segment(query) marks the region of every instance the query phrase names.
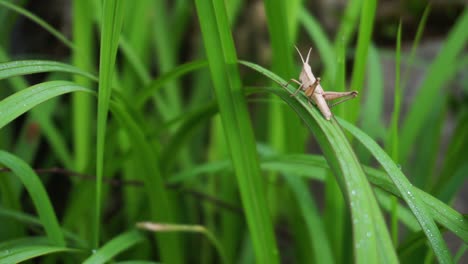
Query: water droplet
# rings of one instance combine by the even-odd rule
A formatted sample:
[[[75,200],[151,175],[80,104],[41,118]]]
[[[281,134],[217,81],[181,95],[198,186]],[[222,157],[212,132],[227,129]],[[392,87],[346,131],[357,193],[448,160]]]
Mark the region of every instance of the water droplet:
[[[92,249],[92,254],[94,254],[98,251],[96,249]]]
[[[397,167],[400,171],[402,168],[401,164],[397,164]]]
[[[351,193],[352,195],[356,195],[356,191],[354,190],[352,190]]]
[[[372,233],[371,232],[367,232],[366,235],[367,237],[371,237],[372,235]]]

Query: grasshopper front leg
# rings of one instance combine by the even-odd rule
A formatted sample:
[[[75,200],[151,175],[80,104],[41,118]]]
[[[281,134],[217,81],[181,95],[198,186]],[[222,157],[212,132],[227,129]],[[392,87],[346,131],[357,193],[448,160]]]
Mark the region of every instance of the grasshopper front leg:
[[[294,79],[290,79],[287,83],[283,85],[286,88],[291,82],[295,82],[295,83],[300,85],[296,91],[292,94],[291,95],[291,96],[295,96],[299,90],[303,87],[303,84],[300,82]]]

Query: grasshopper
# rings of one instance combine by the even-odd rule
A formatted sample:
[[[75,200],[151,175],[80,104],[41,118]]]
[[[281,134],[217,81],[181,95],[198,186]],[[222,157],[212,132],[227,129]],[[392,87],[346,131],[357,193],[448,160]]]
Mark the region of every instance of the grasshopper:
[[[308,64],[311,48],[309,49],[305,62],[302,55],[297,47],[295,47],[302,61],[303,65],[299,78],[300,81],[293,79],[287,82],[284,86],[286,87],[291,81],[299,84],[298,89],[290,96],[296,96],[299,90],[303,90],[305,94],[309,101],[307,102],[313,101],[317,106],[322,114],[326,120],[330,120],[332,115],[330,108],[340,103],[344,102],[357,96],[358,91],[342,92],[324,91],[320,83],[320,77],[315,78],[314,74],[312,73],[310,65]],[[326,102],[340,98],[345,98],[340,101],[334,103],[330,105]]]

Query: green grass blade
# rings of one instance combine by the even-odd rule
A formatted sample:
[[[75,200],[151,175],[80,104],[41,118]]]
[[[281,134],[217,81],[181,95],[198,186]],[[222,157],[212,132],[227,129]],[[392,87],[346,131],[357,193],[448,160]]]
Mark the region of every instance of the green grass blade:
[[[273,171],[287,175],[294,174],[309,179],[321,181],[325,180],[329,166],[324,158],[320,156],[291,154],[271,157],[261,159],[261,169],[267,171]],[[452,232],[466,243],[468,243],[468,223],[459,212],[427,193],[415,187],[415,192],[419,195],[428,208],[429,212],[436,222],[440,224]],[[227,161],[219,161],[201,165],[175,175],[168,180],[169,183],[174,184],[192,180],[197,177],[208,174],[217,175],[222,171],[231,170],[231,163]],[[400,193],[390,178],[385,172],[369,167],[364,166],[364,171],[372,184],[388,193],[401,197]],[[407,212],[407,209],[399,206],[398,212],[402,213],[397,216],[414,231],[420,231],[421,227],[411,212]],[[389,210],[391,206],[383,206]],[[407,217],[407,213],[412,214]]]
[[[314,257],[314,261],[310,260],[314,263],[335,263],[329,241],[325,231],[325,227],[320,217],[320,215],[314,201],[309,192],[308,186],[297,177],[289,176],[284,176],[285,180],[292,190],[297,202],[299,205],[302,216],[306,224],[306,228],[308,233],[309,239],[312,243],[312,248]]]
[[[299,75],[294,65],[292,56],[293,46],[291,27],[296,21],[296,16],[291,16],[289,10],[292,7],[287,6],[296,1],[287,2],[280,0],[267,0],[264,4],[270,38],[272,53],[272,67],[274,72],[286,79],[293,78]],[[274,102],[270,104],[269,117],[270,122],[268,132],[269,139],[275,148],[280,152],[289,151],[299,152],[304,150],[305,138],[304,130],[295,117],[292,112],[285,108],[281,105]],[[270,197],[275,195],[270,193]]]
[[[455,69],[458,54],[465,48],[468,37],[468,31],[465,29],[468,28],[468,8],[465,9],[451,30],[448,37],[436,58],[431,64],[426,72],[426,76],[421,85],[419,90],[403,123],[401,135],[400,148],[401,161],[405,161],[409,155],[414,141],[418,135],[430,111],[429,106],[436,100],[441,100],[447,93],[442,91],[447,88],[444,83],[451,79],[457,71]]]
[[[422,230],[417,220],[409,209],[397,203],[398,220],[406,226],[410,231],[414,232],[418,232],[422,231]],[[383,189],[373,188],[379,202],[380,206],[390,213],[394,210],[395,206],[393,202],[395,196],[389,193],[382,190]],[[371,169],[365,168],[366,173],[369,175]],[[387,177],[386,174],[382,176]],[[379,170],[379,175],[381,172]]]
[[[17,222],[20,222],[26,225],[43,227],[43,226],[40,219],[34,216],[17,211],[4,208],[4,207],[0,206],[0,215],[8,218],[13,219]],[[69,240],[75,242],[73,243],[82,248],[87,248],[88,246],[86,242],[75,234],[71,232],[68,230],[62,228],[62,232],[64,233],[65,238]]]
[[[324,180],[326,173],[324,170],[320,171],[319,168],[328,169],[328,166],[324,163],[323,159],[309,158],[305,158],[300,155],[292,155],[281,162],[276,158],[261,159],[261,169],[269,171],[273,170],[280,173],[289,174],[295,174],[307,177],[317,180]],[[424,202],[430,211],[431,216],[440,224],[448,229],[465,241],[468,241],[468,222],[464,220],[463,216],[453,209],[422,190],[415,188],[415,190]],[[205,166],[200,166],[188,171],[184,171],[169,179],[169,183],[179,183],[201,174],[215,174],[230,168],[230,162],[220,162],[218,163],[209,163]],[[376,186],[401,198],[401,195],[388,175],[380,171],[367,167],[363,167],[371,183]],[[200,118],[200,122],[209,118],[216,113],[216,107],[204,107],[205,114],[199,114],[194,118]],[[187,132],[193,129],[188,125],[182,125]],[[406,208],[398,207],[400,212]],[[414,230],[414,224],[411,224],[412,230]],[[192,122],[188,119],[185,123]],[[240,62],[244,65],[248,62]],[[193,122],[194,126],[199,124]],[[258,71],[263,71],[260,67]],[[186,136],[182,136],[183,141]],[[403,216],[399,215],[400,220]],[[273,75],[272,78],[277,78]]]
[[[453,263],[446,244],[442,237],[427,208],[419,194],[404,175],[398,167],[386,153],[386,152],[379,147],[378,144],[369,137],[348,123],[343,121],[340,121],[343,127],[348,131],[367,148],[382,166],[388,174],[401,194],[403,198],[413,212],[415,216],[420,224],[440,263]]]
[[[352,0],[347,5],[341,20],[339,28],[335,37],[335,47],[337,51],[340,49],[339,46],[342,45],[346,47],[351,39],[355,30],[357,26],[363,0]]]
[[[460,188],[464,183],[467,179],[468,171],[468,164],[463,164],[465,165],[462,165],[455,171],[453,176],[447,181],[446,181],[444,185],[437,196],[443,201],[448,203],[453,200],[457,193],[461,191]]]
[[[92,9],[92,4],[90,0],[73,0],[72,4],[73,20],[72,31],[74,44],[77,48],[73,50],[72,59],[74,65],[79,68],[84,69],[90,72],[94,72],[93,59],[95,55],[94,40],[93,13],[88,11]],[[73,112],[72,116],[73,120],[73,137],[74,159],[74,168],[79,172],[84,172],[88,167],[91,160],[92,146],[92,130],[90,126],[84,125],[93,117],[92,99],[89,95],[76,93],[73,95],[72,104]],[[74,81],[79,84],[85,87],[93,87],[90,79],[79,76],[75,76]],[[99,80],[93,76],[96,81]]]
[[[468,244],[465,244],[461,245],[454,259],[455,263],[460,263],[460,260],[461,258],[465,253],[468,249]]]
[[[306,8],[302,7],[300,10],[299,17],[300,21],[309,35],[311,40],[314,41],[315,45],[319,53],[324,65],[326,70],[333,75],[336,73],[336,61],[333,47],[322,27],[316,19],[308,12]],[[334,78],[332,77],[329,83],[333,83]]]
[[[147,84],[151,78],[149,71],[150,68],[149,63],[152,57],[150,53],[151,39],[151,34],[152,27],[142,26],[154,23],[154,14],[155,6],[154,1],[142,0],[130,5],[126,10],[126,15],[130,18],[123,30],[123,35],[120,40],[120,48],[124,56],[128,62],[122,65],[122,71],[121,76],[126,95],[133,95],[133,94],[141,84]],[[142,14],[137,16],[133,14]]]
[[[81,91],[90,92],[90,90],[73,83],[65,81],[49,81],[51,82],[46,82],[35,85],[16,93],[0,101],[0,128],[4,127],[7,124],[35,106],[54,97],[67,93]]]
[[[135,230],[131,230],[124,233],[110,240],[82,263],[87,264],[96,264],[105,263],[109,262],[112,258],[131,247],[143,241],[145,237],[139,231]]]
[[[25,9],[16,5],[3,0],[0,0],[0,5],[11,10],[20,14],[34,22],[43,28],[48,32],[58,39],[64,44],[70,48],[72,49],[74,48],[74,44],[58,31],[53,28],[53,27],[37,16]]]
[[[346,241],[351,241],[352,234],[349,231],[351,224],[349,217],[349,212],[336,177],[333,177],[331,170],[325,181],[325,209],[323,212],[323,219],[333,252],[335,252],[334,257],[335,261],[339,263],[343,262],[343,259],[348,259],[350,256],[352,251],[345,247]],[[339,41],[338,45],[336,46],[335,73],[328,71],[332,74],[335,74],[334,82],[327,83],[334,85],[334,90],[339,91],[345,91],[346,87],[346,49],[344,41]],[[344,115],[345,105],[343,104],[335,107],[333,111],[337,114]]]
[[[224,2],[220,1],[208,1],[196,0],[196,5],[212,79],[217,97],[224,130],[235,171],[251,237],[256,257],[258,263],[278,263],[278,253],[276,248],[272,222],[268,210],[263,180],[261,176],[255,148],[255,141],[245,99],[242,90],[242,86],[237,66],[237,59],[226,13]]]
[[[431,4],[429,3],[426,7],[420,20],[417,29],[413,42],[407,65],[407,69],[402,80],[403,80],[402,84],[404,88],[405,87],[407,83],[409,76],[411,67],[413,64],[415,58],[416,52],[423,34],[424,29],[426,25],[427,19],[430,13],[431,9]]]
[[[150,82],[151,78],[151,76],[147,69],[147,67],[144,63],[139,57],[137,53],[123,37],[120,38],[119,46],[123,54],[136,74],[136,75],[141,82],[146,85]],[[132,77],[128,79],[132,80]],[[126,86],[127,87],[131,88],[132,87]],[[125,77],[124,80],[126,80]]]
[[[2,63],[0,63],[0,79],[4,79],[16,76],[38,73],[49,72],[65,72],[82,76],[92,80],[97,81],[97,77],[87,72],[80,69],[67,64],[53,61],[31,60],[24,60],[22,61],[13,61]]]
[[[155,151],[148,142],[139,124],[135,121],[135,117],[130,114],[124,107],[124,103],[111,103],[112,113],[126,132],[134,151],[136,154],[135,158],[139,167],[145,172],[143,177],[144,183],[148,197],[148,201],[152,220],[162,222],[177,222],[175,215],[175,204],[169,199],[169,195],[165,189],[164,183],[159,165],[160,159]],[[182,248],[178,236],[167,234],[158,234],[157,237],[158,244],[163,261],[167,263],[183,263],[183,255],[181,251]]]
[[[76,251],[69,248],[61,247],[50,245],[46,239],[37,237],[28,237],[0,243],[0,263],[19,263],[28,260],[30,260],[36,257],[60,252],[65,252]]]
[[[173,40],[175,50],[179,50],[181,46],[185,43],[183,42],[183,38],[187,32],[189,24],[192,18],[193,14],[191,11],[193,8],[193,3],[189,1],[181,0],[176,0],[173,9],[172,22],[175,26],[175,29],[172,30]],[[232,4],[236,4],[241,1],[229,1],[228,3]]]
[[[135,97],[136,104],[139,109],[154,93],[159,91],[160,88],[168,87],[163,85],[170,81],[180,77],[186,74],[196,70],[201,69],[208,66],[208,62],[204,60],[197,60],[179,65],[170,71],[166,73],[161,75],[157,78],[153,80],[140,91],[138,93]]]
[[[376,9],[376,0],[363,0],[363,3],[357,43],[356,52],[354,58],[353,70],[350,90],[354,90],[361,92],[364,85],[364,81],[366,68],[367,57],[372,35],[373,27],[373,23],[375,15]],[[354,123],[359,116],[359,107],[361,99],[358,97],[353,100],[347,103],[347,111],[349,114],[346,118]]]
[[[219,241],[212,232],[203,226],[197,225],[191,225],[171,224],[167,224],[148,222],[140,222],[136,224],[138,228],[150,231],[163,233],[164,232],[180,232],[195,233],[199,233],[205,236],[212,244],[216,249],[223,263],[227,264],[229,263],[233,263],[233,261],[228,260],[224,252],[225,252]]]
[[[346,198],[351,211],[352,217],[354,241],[354,252],[357,263],[368,263],[368,261],[384,261],[390,263],[395,263],[397,262],[395,253],[391,245],[388,233],[381,213],[360,165],[345,136],[334,121],[328,123],[315,108],[308,111],[301,107],[308,107],[308,103],[304,100],[301,105],[296,105],[291,101],[288,102],[298,113],[305,122],[308,127],[312,130],[334,173]],[[289,98],[289,93],[283,93],[273,90],[269,90],[280,95],[286,102]],[[377,240],[382,242],[377,244]],[[313,122],[310,116],[314,118]]]
[[[294,109],[314,134],[325,156],[331,167],[350,208],[352,216],[355,259],[357,263],[382,262],[393,263],[397,262],[396,254],[392,246],[390,238],[382,215],[379,209],[377,202],[364,173],[349,143],[335,119],[328,121],[324,119],[317,109],[311,108],[306,99],[302,97],[298,100],[289,96],[294,92],[294,88],[288,86],[288,93],[281,89],[275,89],[265,88],[264,91],[272,92],[278,95]],[[278,83],[286,83],[275,74],[257,65],[243,61],[241,63],[263,74]]]
[[[120,261],[114,263],[116,264],[161,264],[161,262],[148,261],[140,260],[130,260],[126,261]]]
[[[275,0],[267,0],[264,4],[266,13],[269,33],[271,41],[272,51],[272,66],[279,74],[285,78],[289,78],[298,74],[295,69],[291,54],[293,48],[289,25],[291,20],[296,18],[292,17],[288,17],[288,3],[283,1]]]
[[[0,71],[2,78],[6,78],[13,86],[14,90],[21,91],[28,85],[23,78],[9,78],[10,77],[39,72],[47,72],[51,71],[56,72],[67,72],[77,74],[83,74],[92,78],[92,75],[81,70],[68,65],[49,61],[20,61],[16,62],[12,62],[2,63],[3,66]],[[34,121],[38,122],[45,137],[50,144],[53,150],[57,155],[59,160],[67,167],[71,167],[73,163],[72,158],[67,148],[67,144],[62,135],[54,124],[51,119],[51,114],[54,110],[47,110],[54,107],[56,103],[51,103],[46,110],[42,107],[32,109],[31,114]],[[9,60],[1,51],[0,54],[1,60]],[[29,148],[28,151],[29,152],[34,148]]]
[[[439,195],[441,190],[447,186],[452,180],[453,176],[455,176],[457,170],[466,163],[466,158],[468,151],[468,138],[466,135],[466,131],[468,131],[468,109],[465,108],[458,114],[455,129],[450,139],[445,156],[445,160],[442,169],[440,177],[433,185],[432,192]]]
[[[170,28],[169,24],[170,20],[168,14],[168,9],[165,1],[155,1],[155,19],[153,29],[154,34],[153,39],[155,49],[157,56],[159,69],[161,73],[165,73],[173,68],[177,61],[178,50],[174,50],[174,41],[170,32]],[[168,89],[165,90],[165,98],[168,103],[169,112],[168,110],[169,118],[180,113],[182,108],[181,93],[179,85],[177,81],[167,83]]]
[[[402,95],[400,79],[401,44],[402,23],[400,19],[397,34],[396,46],[395,63],[395,77],[394,98],[394,102],[392,116],[391,120],[389,137],[387,138],[386,145],[387,153],[389,153],[393,161],[397,164],[399,164],[398,150],[399,144],[398,139],[399,141],[398,127],[400,115],[401,107],[401,99]],[[398,202],[396,198],[394,198],[393,203],[394,210],[392,211],[391,218],[391,230],[393,242],[396,246],[398,243],[398,217],[397,204]]]
[[[24,161],[9,153],[4,151],[0,151],[0,163],[12,170],[12,171],[21,181],[28,192],[32,200],[49,239],[54,245],[63,247],[65,244],[64,236],[62,232],[53,208],[47,193],[40,179],[34,171]]]
[[[103,13],[101,33],[101,38],[99,70],[99,83],[97,123],[96,163],[96,173],[97,177],[96,186],[96,208],[94,228],[95,230],[94,245],[96,248],[99,244],[101,209],[102,197],[101,198],[102,181],[104,170],[104,155],[105,139],[108,111],[112,87],[113,75],[115,68],[116,55],[119,41],[120,33],[123,21],[124,1],[118,0],[105,0],[103,4]]]
[[[369,72],[367,80],[368,84],[365,90],[364,101],[362,108],[363,115],[361,125],[362,130],[375,139],[380,139],[384,137],[385,129],[382,123],[382,117],[384,101],[384,80],[382,67],[378,49],[373,45],[371,44],[369,48],[367,72]]]

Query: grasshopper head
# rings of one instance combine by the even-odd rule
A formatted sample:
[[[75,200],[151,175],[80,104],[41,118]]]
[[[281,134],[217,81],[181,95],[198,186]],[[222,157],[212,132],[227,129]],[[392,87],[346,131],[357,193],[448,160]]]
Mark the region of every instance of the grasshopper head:
[[[313,83],[315,80],[315,78],[311,70],[311,68],[308,61],[309,61],[309,59],[312,48],[310,48],[307,54],[306,60],[305,61],[297,46],[295,46],[296,49],[300,57],[303,64],[303,65],[299,78],[301,82],[305,84],[308,83]]]

